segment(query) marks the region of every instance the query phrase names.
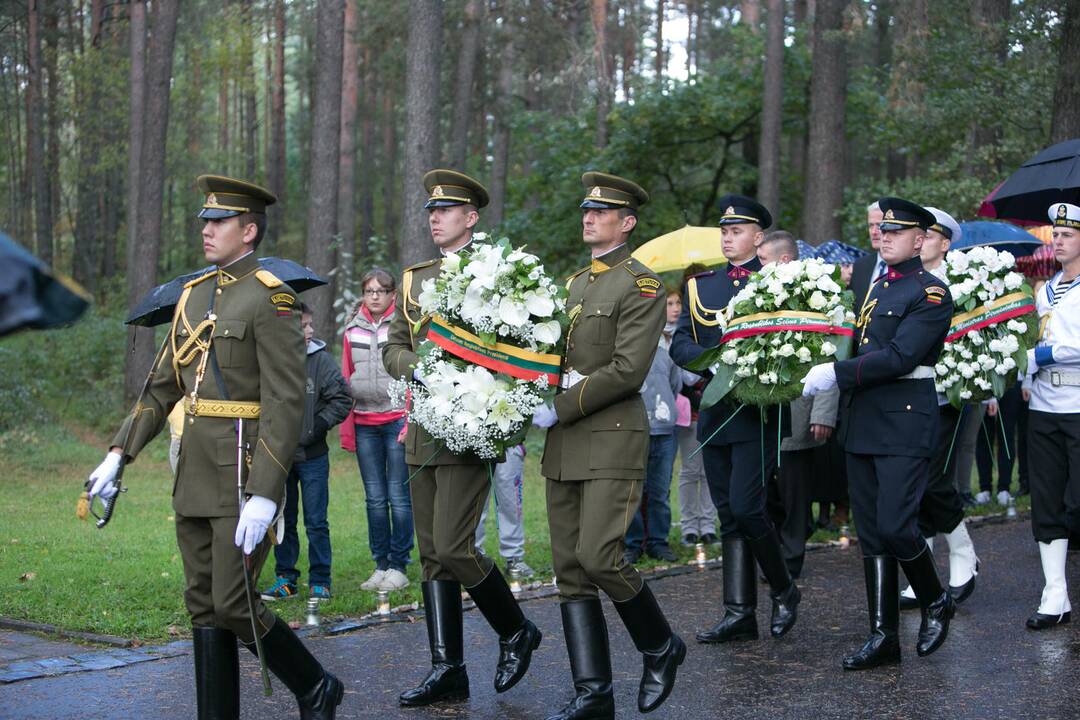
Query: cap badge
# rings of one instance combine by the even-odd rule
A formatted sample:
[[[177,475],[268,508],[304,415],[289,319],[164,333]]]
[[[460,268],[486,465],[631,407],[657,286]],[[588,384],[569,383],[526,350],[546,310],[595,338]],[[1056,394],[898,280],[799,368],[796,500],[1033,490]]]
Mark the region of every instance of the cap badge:
[[[206,204],[211,205],[217,205],[218,203],[215,193],[210,193],[206,199]]]
[[[1057,218],[1067,218],[1067,206],[1064,204],[1060,204],[1057,210]]]
[[[589,193],[589,197],[598,197],[596,198],[602,197],[602,194],[600,186],[593,186]]]
[[[731,215],[735,214],[735,210],[733,206],[728,206],[725,211],[724,215]]]
[[[444,196],[444,191],[441,185],[436,185],[432,190],[432,197],[440,197]]]
[[[895,215],[893,210],[889,209],[884,215],[884,219],[889,220],[891,220],[895,219]]]

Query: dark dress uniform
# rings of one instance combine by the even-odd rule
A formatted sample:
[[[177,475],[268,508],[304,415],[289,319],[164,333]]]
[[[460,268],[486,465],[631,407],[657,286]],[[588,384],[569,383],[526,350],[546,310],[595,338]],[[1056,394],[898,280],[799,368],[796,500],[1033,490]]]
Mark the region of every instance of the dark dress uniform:
[[[664,323],[665,303],[660,278],[633,257],[625,243],[596,259],[568,279],[568,306],[571,318],[562,370],[563,381],[553,404],[559,421],[548,432],[541,467],[547,482],[547,505],[553,561],[568,652],[577,695],[554,719],[615,717],[607,632],[598,589],[608,594],[645,661],[639,693],[639,708],[644,712],[657,708],[668,696],[686,652],[684,642],[674,634],[647,584],[624,557],[626,530],[640,503],[648,456],[649,428],[640,390],[649,370]],[[584,173],[582,180],[588,192],[581,208],[599,210],[636,209],[649,198],[645,191],[631,181],[601,173]]]
[[[269,498],[283,511],[285,481],[300,434],[306,377],[304,342],[295,292],[259,264],[253,253],[187,283],[176,309],[166,344],[149,387],[112,443],[123,447],[129,463],[162,428],[174,403],[184,402],[185,426],[173,490],[177,538],[186,577],[185,602],[192,621],[199,717],[239,717],[237,637],[254,653],[253,624],[246,596],[242,550],[233,543],[240,511],[238,493],[238,441],[244,462],[239,472],[244,494]],[[341,683],[318,663],[285,622],[268,609],[255,591],[255,616],[268,666],[297,697],[304,718],[332,718],[344,692]],[[224,177],[199,176],[198,187],[208,195],[199,217],[214,221],[250,212],[263,214],[275,196],[257,186]],[[265,537],[253,552],[252,582],[257,579],[272,543]]]
[[[841,440],[847,453],[847,468],[852,506],[863,554],[871,621],[871,637],[860,651],[844,659],[844,668],[856,670],[899,661],[897,560],[902,565],[922,608],[923,618],[917,649],[920,656],[935,651],[944,640],[956,604],[938,579],[932,556],[918,527],[917,518],[937,437],[939,416],[933,369],[941,351],[952,316],[952,298],[946,286],[924,269],[918,256],[893,265],[870,289],[859,314],[856,355],[834,365],[837,384],[845,394],[848,421],[841,428]],[[920,206],[894,197],[879,200],[884,215],[883,233],[914,228],[926,229],[935,222],[933,215]]]
[[[458,455],[449,451],[414,422],[408,423],[405,440],[406,458],[411,474],[409,485],[423,576],[422,588],[433,670],[420,685],[401,694],[401,705],[414,706],[469,696],[468,676],[464,665],[461,586],[465,587],[481,612],[499,636],[500,652],[494,682],[497,693],[511,689],[527,672],[532,652],[541,642],[541,632],[523,614],[503,576],[492,561],[475,548],[475,532],[488,497],[492,463],[471,454]],[[442,264],[437,258],[405,268],[397,300],[398,313],[393,318],[382,357],[387,370],[394,378],[411,379],[418,362],[417,349],[427,336],[430,318],[421,314],[418,298],[423,280],[438,277]],[[429,196],[426,209],[465,205],[481,208],[488,203],[488,192],[474,178],[449,170],[433,170],[424,175],[424,184]]]
[[[757,638],[755,557],[770,585],[773,604],[771,631],[776,638],[786,633],[795,622],[800,595],[786,565],[777,533],[766,511],[766,480],[775,472],[780,414],[777,407],[760,408],[738,405],[726,399],[699,413],[698,438],[704,445],[702,451],[709,488],[721,523],[723,569],[724,616],[718,626],[697,635],[700,642],[722,642]],[[740,265],[730,264],[688,278],[683,295],[682,310],[670,349],[673,360],[684,367],[719,342],[723,332],[723,314],[731,299],[739,292],[751,274],[762,268],[757,256]],[[769,211],[751,198],[729,194],[718,201],[725,210],[719,224],[755,223],[763,229],[772,225]]]

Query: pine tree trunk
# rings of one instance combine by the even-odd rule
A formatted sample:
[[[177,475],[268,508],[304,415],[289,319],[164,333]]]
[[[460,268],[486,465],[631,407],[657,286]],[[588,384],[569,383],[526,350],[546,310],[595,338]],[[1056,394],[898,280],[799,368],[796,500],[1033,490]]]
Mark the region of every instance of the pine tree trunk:
[[[665,0],[657,0],[655,42],[656,46],[655,51],[655,74],[657,84],[662,87],[664,81],[666,65],[666,59],[664,51],[664,40],[663,31],[665,8]]]
[[[267,155],[267,179],[269,188],[277,197],[277,202],[268,209],[268,232],[264,241],[268,243],[268,248],[273,249],[277,240],[284,231],[286,198],[286,133],[285,96],[285,45],[286,25],[285,0],[274,0],[274,13],[273,68],[271,81],[270,144]]]
[[[363,52],[363,65],[361,137],[361,161],[360,206],[361,221],[358,255],[367,256],[367,242],[374,233],[375,154],[376,150],[375,123],[378,109],[375,83],[374,54],[369,45],[365,44]]]
[[[383,229],[382,234],[387,243],[390,257],[401,258],[400,249],[402,245],[397,233],[397,220],[399,216],[398,194],[402,191],[397,178],[397,121],[393,91],[385,84],[380,87],[382,124],[381,175],[383,194]]]
[[[158,263],[162,241],[162,220],[167,132],[169,116],[170,87],[177,22],[179,13],[179,0],[154,0],[149,41],[137,39],[133,28],[133,54],[140,43],[146,41],[144,113],[132,118],[133,123],[140,119],[143,125],[136,181],[139,185],[138,202],[143,211],[138,213],[135,234],[129,249],[128,292],[129,310],[156,285]],[[154,332],[145,329],[133,335],[125,369],[125,393],[132,402],[141,387],[155,353]],[[136,83],[133,58],[132,85]]]
[[[402,193],[402,222],[400,230],[400,262],[404,267],[433,256],[434,250],[427,224],[427,212],[423,207],[427,196],[421,182],[423,174],[434,167],[438,159],[438,120],[440,81],[438,73],[431,71],[439,66],[439,58],[442,52],[443,6],[441,0],[409,0],[408,14],[409,24],[406,63],[406,112]]]
[[[838,213],[843,201],[844,170],[846,83],[847,73],[846,42],[842,29],[844,11],[848,0],[817,0],[814,24],[814,52],[812,66],[807,167],[803,209],[804,239],[815,247],[828,239],[840,239],[841,224]]]
[[[595,142],[598,147],[606,147],[608,140],[608,117],[611,99],[606,41],[607,9],[607,0],[591,0],[590,8],[594,39],[593,52],[596,76],[596,121]]]
[[[317,6],[315,56],[315,77],[312,120],[306,248],[306,265],[326,277],[333,268],[337,217],[342,90],[343,32],[345,0],[325,0]],[[323,338],[334,338],[332,288],[323,287],[309,291],[307,303],[313,307],[313,322],[316,335]]]
[[[780,213],[780,152],[784,87],[783,80],[785,0],[767,0],[766,57],[764,71],[764,83],[758,157],[759,161],[758,200],[778,218]]]
[[[334,299],[341,297],[343,291],[353,292],[353,278],[356,259],[356,126],[359,98],[359,53],[356,37],[358,22],[357,0],[346,0],[343,45],[341,115],[339,161],[338,233],[340,238],[337,255],[338,273],[335,277]]]
[[[458,52],[454,102],[453,124],[449,143],[450,147],[448,158],[450,167],[463,171],[465,167],[471,121],[473,89],[475,79],[481,28],[484,8],[480,0],[467,0],[464,10],[465,17]]]
[[[513,23],[507,18],[503,35],[503,47],[500,60],[497,85],[498,99],[495,117],[495,130],[490,190],[490,209],[487,213],[486,224],[493,228],[499,226],[504,219],[511,139],[511,119],[513,112],[514,47],[515,35]]]
[[[100,148],[107,146],[98,117],[101,100],[100,83],[91,82],[77,82],[75,89],[76,100],[74,110],[76,129],[74,134],[78,147],[78,186],[76,190],[77,207],[74,227],[73,278],[91,293],[95,292],[101,272],[100,261],[101,238],[104,224],[100,211],[100,202],[104,189],[104,178],[97,168]],[[99,38],[104,0],[94,0],[91,5],[91,42],[81,48],[80,61],[83,65],[95,68],[101,66],[101,48]],[[85,76],[76,76],[80,81]]]
[[[48,265],[53,263],[52,214],[50,192],[51,188],[46,153],[46,137],[47,128],[45,120],[44,75],[42,64],[42,40],[43,0],[28,0],[27,8],[28,18],[28,118],[27,122],[30,153],[28,157],[33,183],[34,224],[37,256]]]
[[[1051,144],[1080,137],[1080,0],[1067,0],[1062,23],[1057,81],[1055,89],[1051,129]]]

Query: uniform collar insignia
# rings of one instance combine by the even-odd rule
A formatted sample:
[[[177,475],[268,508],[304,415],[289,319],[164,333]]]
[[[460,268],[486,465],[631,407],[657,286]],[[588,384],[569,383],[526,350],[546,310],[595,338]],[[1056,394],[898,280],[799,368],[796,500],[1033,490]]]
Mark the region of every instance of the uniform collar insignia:
[[[748,277],[752,274],[751,271],[742,266],[732,265],[727,272],[728,277],[735,279],[739,279]]]

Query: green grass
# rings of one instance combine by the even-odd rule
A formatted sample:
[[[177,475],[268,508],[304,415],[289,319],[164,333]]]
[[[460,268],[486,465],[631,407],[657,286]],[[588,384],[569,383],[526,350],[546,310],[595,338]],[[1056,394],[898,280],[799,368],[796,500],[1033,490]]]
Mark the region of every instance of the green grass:
[[[104,531],[74,518],[75,503],[87,474],[100,461],[109,436],[79,427],[74,429],[18,430],[0,433],[0,465],[9,470],[0,490],[0,616],[53,624],[66,628],[155,641],[190,632],[183,600],[183,569],[176,544],[170,494],[172,481],[167,459],[167,432],[150,444],[124,476],[129,491],[122,496],[111,524]],[[331,451],[331,497],[329,514],[333,552],[333,599],[322,607],[324,619],[358,616],[375,610],[375,595],[358,589],[374,568],[368,547],[364,497],[354,456],[334,447]],[[530,437],[524,489],[526,560],[544,580],[550,582],[551,564],[543,479],[539,474],[542,435],[535,432]],[[419,567],[415,551],[408,572],[412,585],[391,595],[392,606],[419,600]],[[274,603],[272,608],[288,620],[302,620],[304,600],[298,598]],[[493,511],[488,513],[486,551],[491,558],[498,558],[498,541]],[[693,550],[679,545],[677,524],[672,530],[671,545],[683,563],[691,561]],[[267,588],[273,581],[273,557],[265,565],[258,587]],[[306,579],[306,542],[301,521],[301,583]],[[678,519],[677,473],[670,498],[674,522]],[[835,540],[838,534],[817,529],[810,541]],[[971,514],[1003,511],[996,503],[975,509]],[[645,558],[638,567],[646,569],[662,564]],[[1026,511],[1030,499],[1021,497],[1016,507]],[[720,548],[708,548],[712,558]]]
[[[74,517],[75,504],[85,478],[101,459],[109,436],[86,431],[50,429],[51,434],[19,430],[0,434],[0,464],[9,471],[0,489],[0,616],[53,624],[69,629],[96,632],[154,641],[190,631],[183,600],[183,569],[176,544],[171,500],[171,473],[167,460],[167,432],[151,443],[124,474],[128,492],[121,497],[112,521],[103,531]],[[323,605],[323,619],[358,616],[375,610],[375,594],[358,589],[374,568],[368,547],[363,492],[354,456],[334,447],[331,452],[330,503],[329,515],[333,553],[333,599]],[[552,575],[543,479],[539,474],[540,434],[530,437],[524,489],[524,511],[526,526],[526,561],[549,583]],[[419,566],[415,550],[408,572],[412,585],[391,595],[392,606],[419,601]],[[271,607],[289,621],[303,618],[303,599],[274,602]],[[491,558],[498,558],[498,540],[493,511],[488,513],[486,551]],[[263,589],[273,583],[273,558],[265,566],[258,586]],[[306,580],[306,541],[300,520],[302,582]],[[675,528],[672,545],[685,563],[691,559],[692,549],[679,547]],[[678,516],[677,490],[673,487],[673,515]],[[661,563],[646,559],[638,567],[649,568]]]

